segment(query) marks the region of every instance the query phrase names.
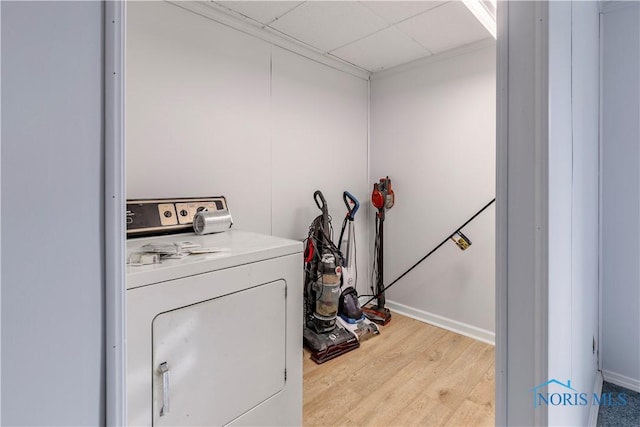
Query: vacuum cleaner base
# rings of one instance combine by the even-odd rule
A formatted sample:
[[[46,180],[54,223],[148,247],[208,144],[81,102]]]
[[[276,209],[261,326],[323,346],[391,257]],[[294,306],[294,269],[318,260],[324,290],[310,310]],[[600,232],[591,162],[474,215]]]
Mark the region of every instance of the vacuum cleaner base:
[[[385,325],[389,323],[391,319],[391,315],[390,310],[384,307],[381,308],[376,306],[364,307],[362,309],[363,314],[370,320],[376,323],[381,325]]]
[[[356,336],[356,337],[360,343],[380,333],[378,326],[374,323],[367,319],[363,315],[362,319],[352,323],[352,319],[345,319],[339,315],[338,320],[342,326]]]
[[[308,327],[304,327],[303,334],[304,345],[312,352],[311,359],[318,364],[320,364],[353,350],[360,346],[358,339],[352,333],[337,324],[335,329],[327,333],[319,334]]]

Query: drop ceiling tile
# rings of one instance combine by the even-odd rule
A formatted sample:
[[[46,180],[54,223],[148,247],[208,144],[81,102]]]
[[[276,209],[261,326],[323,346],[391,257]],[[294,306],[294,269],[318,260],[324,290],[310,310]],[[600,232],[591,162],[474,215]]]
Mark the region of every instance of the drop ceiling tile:
[[[361,3],[371,10],[377,15],[384,19],[388,24],[394,24],[403,20],[421,13],[445,3],[445,1],[432,1],[428,0],[426,1],[361,1]]]
[[[235,11],[263,24],[267,24],[298,6],[303,1],[239,1],[216,1],[215,3]]]
[[[452,1],[402,22],[397,25],[399,29],[434,53],[438,53],[490,37],[490,34],[461,1]]]
[[[353,1],[307,1],[271,24],[271,27],[298,40],[313,46],[322,51],[327,52],[342,46],[387,27],[386,22],[360,3]]]
[[[431,54],[425,48],[395,28],[391,27],[330,52],[332,55],[372,72],[398,65]]]

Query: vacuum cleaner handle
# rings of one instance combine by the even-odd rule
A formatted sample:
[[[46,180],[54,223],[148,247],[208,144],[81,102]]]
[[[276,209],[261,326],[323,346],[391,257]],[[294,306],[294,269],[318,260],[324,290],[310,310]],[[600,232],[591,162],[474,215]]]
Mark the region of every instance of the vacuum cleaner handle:
[[[317,206],[322,212],[323,216],[327,217],[328,215],[328,211],[327,204],[326,200],[321,192],[321,191],[318,190],[314,192],[314,200]]]
[[[359,202],[349,191],[343,191],[343,199],[348,211],[347,213],[347,217],[349,221],[353,221],[356,213],[360,206]],[[353,207],[352,208],[351,203],[353,203]]]

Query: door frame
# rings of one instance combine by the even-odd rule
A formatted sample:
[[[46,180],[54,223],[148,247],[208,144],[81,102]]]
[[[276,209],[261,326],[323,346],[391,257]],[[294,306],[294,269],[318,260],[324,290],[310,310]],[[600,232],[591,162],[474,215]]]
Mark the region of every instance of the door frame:
[[[548,51],[549,29],[549,2],[512,2],[501,0],[498,5],[497,72],[497,101],[496,246],[496,425],[548,425],[548,412],[546,406],[535,408],[532,402],[532,387],[548,380],[548,224],[549,58]]]
[[[106,405],[105,409],[106,425],[114,427],[126,425],[126,288],[125,280],[126,236],[125,211],[126,207],[125,178],[125,90],[124,72],[126,29],[126,6],[124,1],[108,1],[104,1],[104,48],[105,52],[104,69],[104,151],[105,177],[104,186],[105,258],[104,262],[105,274],[105,323]]]
[[[542,407],[535,411],[529,401],[525,402],[533,385],[543,382],[547,374],[547,296],[548,286],[546,262],[548,251],[546,215],[548,198],[546,149],[548,138],[548,56],[547,52],[548,34],[547,24],[548,8],[546,2],[509,2],[500,0],[498,4],[497,74],[496,219],[496,425],[520,424],[546,425],[547,413]],[[106,426],[126,426],[126,357],[125,242],[126,228],[124,211],[126,207],[125,178],[125,69],[126,8],[124,1],[105,1],[105,241],[106,413]],[[531,98],[521,87],[534,87],[535,97]],[[530,310],[520,311],[522,305],[533,306]],[[532,146],[536,156],[529,156]],[[527,173],[523,173],[521,166],[525,166]]]

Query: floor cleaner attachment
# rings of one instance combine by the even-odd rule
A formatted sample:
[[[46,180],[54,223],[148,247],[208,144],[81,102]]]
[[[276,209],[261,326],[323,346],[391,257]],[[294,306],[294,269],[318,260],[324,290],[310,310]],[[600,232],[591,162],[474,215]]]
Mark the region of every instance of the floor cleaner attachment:
[[[346,328],[356,335],[360,342],[380,333],[378,327],[364,316],[358,299],[357,286],[356,245],[354,223],[355,215],[360,205],[357,199],[350,193],[346,191],[343,194],[343,199],[348,211],[343,222],[340,237],[340,250],[343,255],[342,284],[342,291],[340,296],[338,309],[339,317],[338,319],[342,324]]]

